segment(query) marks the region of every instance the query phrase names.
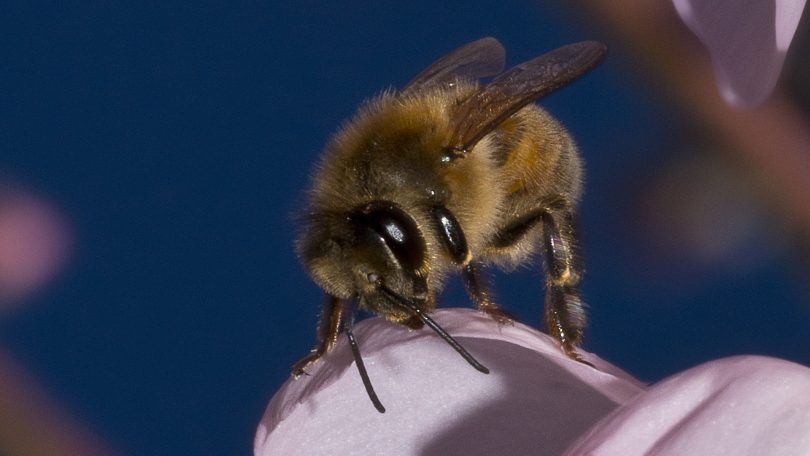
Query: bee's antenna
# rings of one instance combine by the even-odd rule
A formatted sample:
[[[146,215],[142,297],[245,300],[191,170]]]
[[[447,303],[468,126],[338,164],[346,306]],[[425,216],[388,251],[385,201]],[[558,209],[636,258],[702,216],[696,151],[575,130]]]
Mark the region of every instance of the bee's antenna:
[[[393,291],[383,284],[379,282],[380,289],[384,291],[388,296],[393,298],[399,303],[404,306],[410,311],[418,317],[421,321],[432,329],[466,360],[469,364],[482,373],[489,374],[490,370],[479,362],[463,347],[438,324],[413,302],[406,299]]]
[[[353,356],[361,378],[369,398],[378,412],[385,413],[385,408],[380,401],[374,389],[366,369],[356,340],[352,331],[352,323],[353,317],[350,317],[346,325],[345,330]]]

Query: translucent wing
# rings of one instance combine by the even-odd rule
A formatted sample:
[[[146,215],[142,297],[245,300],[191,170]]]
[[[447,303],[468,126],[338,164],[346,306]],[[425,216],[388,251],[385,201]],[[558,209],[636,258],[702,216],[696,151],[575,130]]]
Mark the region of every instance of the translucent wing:
[[[454,132],[448,147],[454,151],[466,152],[473,148],[478,141],[509,117],[528,104],[582,76],[597,65],[605,56],[607,49],[605,45],[597,42],[587,41],[564,46],[535,58],[508,70],[459,104],[454,114]]]
[[[400,92],[406,93],[428,85],[439,85],[452,83],[458,77],[476,80],[481,78],[498,74],[503,71],[505,64],[505,49],[495,38],[487,37],[470,43],[455,50],[436,61],[411,80]]]

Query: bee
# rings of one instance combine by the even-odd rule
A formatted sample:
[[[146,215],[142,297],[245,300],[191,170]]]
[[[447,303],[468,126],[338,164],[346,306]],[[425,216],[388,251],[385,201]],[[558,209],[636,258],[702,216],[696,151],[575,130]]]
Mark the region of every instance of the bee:
[[[584,362],[577,351],[587,319],[578,288],[583,274],[576,231],[576,207],[582,193],[583,164],[574,141],[559,122],[532,102],[565,85],[594,68],[606,56],[606,45],[588,41],[564,46],[504,71],[505,49],[495,38],[487,37],[466,45],[435,61],[399,91],[389,90],[364,103],[355,115],[332,138],[315,173],[296,246],[297,253],[312,279],[326,292],[317,346],[293,367],[293,377],[299,377],[335,345],[340,333],[345,331],[369,397],[380,412],[385,412],[371,385],[351,327],[358,309],[370,311],[412,330],[430,326],[478,371],[489,371],[428,316],[437,305],[437,296],[449,274],[458,272],[474,305],[501,324],[510,322],[506,313],[496,304],[481,275],[482,266],[493,265],[509,271],[541,252],[545,276],[545,326],[568,357]],[[487,84],[478,80],[494,76]]]

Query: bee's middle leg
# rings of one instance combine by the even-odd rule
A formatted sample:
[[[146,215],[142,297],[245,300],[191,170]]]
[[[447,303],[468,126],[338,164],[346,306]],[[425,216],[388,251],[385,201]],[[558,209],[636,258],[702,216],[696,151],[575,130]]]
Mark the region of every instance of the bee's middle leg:
[[[487,286],[480,273],[480,263],[475,261],[469,249],[463,230],[454,215],[445,206],[435,206],[432,210],[432,214],[439,229],[439,236],[454,262],[460,266],[462,278],[468,294],[478,309],[486,313],[500,324],[511,324],[512,318],[495,303]]]
[[[479,271],[481,265],[475,262],[471,262],[462,269],[462,278],[468,293],[475,303],[477,308],[484,312],[500,324],[511,324],[514,319],[494,301],[488,288],[485,283],[484,279]]]

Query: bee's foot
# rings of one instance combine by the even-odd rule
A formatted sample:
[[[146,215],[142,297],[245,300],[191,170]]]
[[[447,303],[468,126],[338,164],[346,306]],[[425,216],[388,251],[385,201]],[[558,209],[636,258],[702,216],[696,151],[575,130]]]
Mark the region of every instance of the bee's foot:
[[[514,323],[514,318],[508,314],[499,307],[495,306],[490,307],[485,307],[481,309],[485,313],[491,318],[497,322],[499,326],[512,326]]]
[[[578,352],[575,347],[564,344],[563,343],[562,348],[563,352],[571,359],[591,367],[592,368],[597,369],[595,365],[588,361],[583,358]]]
[[[297,379],[302,376],[306,376],[311,375],[305,370],[310,366],[316,362],[321,358],[323,354],[316,350],[311,353],[307,356],[296,363],[292,368],[291,374],[293,379]]]

